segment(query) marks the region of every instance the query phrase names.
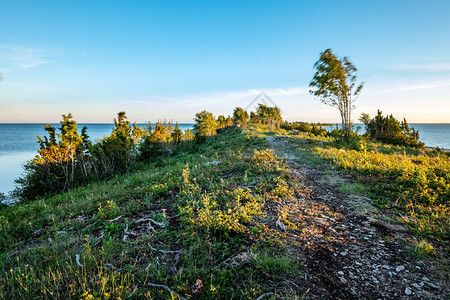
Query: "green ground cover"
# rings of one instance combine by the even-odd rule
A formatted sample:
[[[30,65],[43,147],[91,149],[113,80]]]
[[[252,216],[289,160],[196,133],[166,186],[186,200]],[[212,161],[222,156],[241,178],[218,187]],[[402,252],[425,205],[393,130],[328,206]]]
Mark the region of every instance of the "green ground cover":
[[[223,298],[251,299],[276,288],[281,296],[290,289],[280,278],[295,280],[302,268],[300,260],[287,249],[274,225],[279,215],[268,215],[265,207],[271,202],[293,197],[293,188],[287,179],[286,165],[271,151],[267,150],[263,139],[240,133],[239,129],[230,129],[225,132],[209,139],[194,151],[184,152],[158,160],[139,171],[118,176],[109,181],[99,182],[58,195],[6,208],[0,211],[0,298],[16,298],[29,299],[43,297],[51,298],[96,299],[141,298],[168,299],[191,296],[200,299]]]

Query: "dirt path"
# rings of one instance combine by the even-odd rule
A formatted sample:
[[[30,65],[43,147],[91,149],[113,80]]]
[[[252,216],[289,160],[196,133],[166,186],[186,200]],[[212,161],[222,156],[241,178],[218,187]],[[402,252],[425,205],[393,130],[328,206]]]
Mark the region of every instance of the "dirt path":
[[[385,222],[388,218],[372,206],[369,198],[341,193],[337,190],[338,186],[347,180],[336,172],[330,175],[307,164],[307,160],[295,154],[293,150],[294,145],[286,138],[267,137],[267,142],[274,148],[277,155],[286,158],[293,177],[299,178],[305,186],[305,192],[298,194],[296,202],[283,204],[291,217],[301,225],[296,229],[286,231],[289,244],[298,246],[303,252],[305,276],[297,281],[297,285],[305,287],[306,298],[313,299],[446,299],[449,294],[448,282],[439,277],[429,262],[423,261],[404,253],[405,245],[400,242],[408,236],[407,229],[396,223]]]

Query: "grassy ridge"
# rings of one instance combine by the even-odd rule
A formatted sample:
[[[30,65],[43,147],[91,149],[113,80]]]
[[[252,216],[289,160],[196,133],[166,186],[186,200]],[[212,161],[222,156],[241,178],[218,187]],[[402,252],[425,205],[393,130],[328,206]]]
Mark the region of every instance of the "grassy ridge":
[[[267,215],[265,207],[268,203],[293,197],[293,187],[289,185],[284,163],[269,150],[265,150],[264,141],[231,129],[201,145],[197,152],[181,154],[161,160],[138,172],[117,177],[110,181],[92,184],[51,198],[7,208],[0,212],[0,275],[0,298],[20,297],[28,299],[37,297],[91,299],[114,299],[132,296],[138,298],[170,299],[177,294],[205,299],[218,298],[252,298],[277,288],[281,295],[289,290],[289,286],[280,284],[280,277],[294,279],[301,269],[299,259],[288,254],[274,225],[280,215]],[[151,286],[151,284],[161,284],[166,287]]]
[[[239,129],[231,128],[199,145],[195,151],[184,152],[158,160],[139,171],[116,177],[110,181],[99,182],[52,197],[3,209],[0,214],[0,298],[38,298],[113,299],[130,297],[141,299],[171,299],[179,297],[202,299],[222,298],[254,299],[265,293],[276,291],[277,296],[302,297],[304,292],[297,281],[302,271],[302,260],[298,246],[286,243],[285,234],[275,226],[278,219],[289,228],[299,226],[303,220],[291,221],[286,203],[293,200],[304,188],[298,178],[294,178],[283,161],[267,148],[264,137],[268,135],[276,136],[288,132],[268,132],[267,127],[251,125],[249,132],[242,134]],[[342,144],[330,137],[320,137],[302,133],[288,138],[295,154],[309,164],[326,168],[339,168],[352,175],[354,181],[340,190],[368,194],[378,205],[392,210],[420,236],[448,247],[449,227],[449,157],[438,152],[420,151],[357,140],[350,144]],[[434,251],[427,242],[421,242],[416,249],[418,254],[428,255]]]
[[[330,165],[350,174],[356,183],[352,186],[361,187],[359,192],[367,195],[374,200],[375,205],[393,210],[399,217],[401,221],[409,225],[415,234],[432,239],[439,243],[448,245],[450,238],[450,220],[449,216],[450,192],[450,156],[444,152],[417,149],[383,144],[366,140],[360,137],[347,144],[328,137],[317,137],[313,135],[301,133],[297,136],[291,136],[290,141],[296,143],[297,149],[301,155],[307,155],[311,164],[322,164],[326,162]]]

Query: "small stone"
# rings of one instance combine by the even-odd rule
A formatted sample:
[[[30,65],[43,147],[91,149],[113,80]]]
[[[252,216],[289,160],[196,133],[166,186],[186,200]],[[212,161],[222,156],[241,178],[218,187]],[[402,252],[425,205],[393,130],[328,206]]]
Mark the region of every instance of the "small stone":
[[[340,271],[338,271],[339,276],[340,275],[344,275],[344,272]]]
[[[342,252],[340,253],[342,256],[346,256],[347,254],[347,252]]]
[[[362,264],[357,261],[355,261],[355,264],[359,266],[362,266]]]
[[[417,289],[421,289],[421,286],[419,284],[415,283],[414,283],[411,285]]]
[[[390,270],[390,266],[386,265],[381,266],[385,269]]]
[[[438,289],[440,288],[436,285],[430,282],[427,282],[428,285],[436,289]]]
[[[422,288],[424,286],[424,282],[420,282],[419,284]]]
[[[423,281],[430,281],[430,279],[428,277],[424,276],[422,278]]]
[[[396,268],[396,272],[400,272],[406,269],[405,268],[404,266],[399,266],[397,267]]]
[[[416,269],[421,270],[421,268],[419,266],[415,266]]]
[[[407,295],[411,295],[412,293],[412,291],[407,287],[405,290],[405,294]]]

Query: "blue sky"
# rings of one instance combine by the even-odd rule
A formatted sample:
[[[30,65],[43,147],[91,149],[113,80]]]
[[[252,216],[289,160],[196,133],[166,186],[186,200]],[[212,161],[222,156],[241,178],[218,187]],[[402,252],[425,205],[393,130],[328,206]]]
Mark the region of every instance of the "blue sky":
[[[111,122],[118,111],[125,110],[130,120],[140,122],[164,119],[191,123],[195,113],[206,108],[216,114],[231,114],[235,106],[247,106],[262,89],[281,107],[284,119],[293,120],[338,122],[340,116],[335,109],[322,104],[308,93],[308,85],[314,73],[313,66],[321,51],[330,48],[340,56],[348,56],[358,68],[358,77],[366,82],[353,116],[355,122],[362,111],[374,115],[378,108],[399,118],[405,117],[411,122],[450,122],[450,1],[137,1],[0,1],[0,69],[3,79],[0,83],[0,122],[58,122],[61,114],[71,112],[78,122]]]

